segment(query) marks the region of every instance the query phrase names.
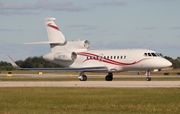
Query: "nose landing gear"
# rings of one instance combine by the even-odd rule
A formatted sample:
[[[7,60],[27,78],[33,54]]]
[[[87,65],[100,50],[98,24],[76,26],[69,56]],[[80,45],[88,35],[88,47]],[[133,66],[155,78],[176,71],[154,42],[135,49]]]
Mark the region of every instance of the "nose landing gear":
[[[147,76],[146,81],[151,81],[150,72],[150,70],[147,70],[145,75]]]

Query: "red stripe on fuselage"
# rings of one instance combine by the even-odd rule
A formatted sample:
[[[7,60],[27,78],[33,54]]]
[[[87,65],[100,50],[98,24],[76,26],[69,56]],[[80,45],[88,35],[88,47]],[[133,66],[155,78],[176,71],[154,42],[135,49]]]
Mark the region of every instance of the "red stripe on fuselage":
[[[138,63],[144,60],[150,59],[152,58],[144,58],[140,60],[132,62],[133,63],[126,63],[120,62],[106,58],[103,58],[102,56],[101,60],[97,59],[101,57],[100,55],[99,57],[99,55],[87,52],[79,52],[76,54],[84,56],[90,56],[93,58],[88,58],[83,61],[84,62],[85,62],[89,60],[95,60],[103,62],[110,64],[119,65],[125,66],[129,65],[133,65]]]

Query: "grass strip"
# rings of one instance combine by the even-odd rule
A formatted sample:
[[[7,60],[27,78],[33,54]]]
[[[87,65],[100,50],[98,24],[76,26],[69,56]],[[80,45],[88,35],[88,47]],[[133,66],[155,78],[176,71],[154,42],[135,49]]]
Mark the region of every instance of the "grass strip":
[[[180,90],[177,88],[150,88],[146,89],[140,88],[134,89],[136,88],[61,88],[49,87],[47,88],[0,88],[0,113],[5,114],[25,114],[23,113],[30,114],[41,114],[39,113],[48,114],[89,114],[101,114],[99,113],[108,114],[142,114],[176,114],[180,112]]]

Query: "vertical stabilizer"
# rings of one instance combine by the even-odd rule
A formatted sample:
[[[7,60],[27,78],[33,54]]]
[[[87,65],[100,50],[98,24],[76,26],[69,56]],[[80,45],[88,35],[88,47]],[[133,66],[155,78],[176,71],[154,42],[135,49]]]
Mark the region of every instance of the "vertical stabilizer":
[[[56,21],[56,18],[45,18],[44,21],[45,19],[45,24],[49,40],[50,44],[62,44],[66,42],[66,40],[64,36],[61,32],[58,27],[54,22],[55,19]]]

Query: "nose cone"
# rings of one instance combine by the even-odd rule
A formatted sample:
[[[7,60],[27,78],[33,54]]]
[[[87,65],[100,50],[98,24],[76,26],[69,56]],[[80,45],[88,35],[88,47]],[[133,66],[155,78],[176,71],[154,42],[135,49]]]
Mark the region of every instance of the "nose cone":
[[[147,68],[150,69],[159,69],[169,67],[173,64],[172,63],[166,59],[161,57],[156,57],[158,58],[149,59],[145,61],[144,60],[143,67],[147,69]]]
[[[157,58],[157,63],[159,63],[159,67],[163,68],[170,67],[172,64],[170,61],[164,58],[159,58],[158,60]]]
[[[165,67],[169,67],[173,64],[168,60],[163,58],[164,60],[163,59],[163,64]]]

